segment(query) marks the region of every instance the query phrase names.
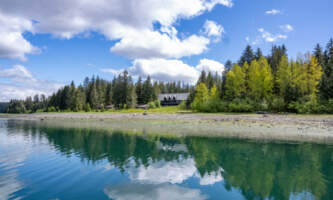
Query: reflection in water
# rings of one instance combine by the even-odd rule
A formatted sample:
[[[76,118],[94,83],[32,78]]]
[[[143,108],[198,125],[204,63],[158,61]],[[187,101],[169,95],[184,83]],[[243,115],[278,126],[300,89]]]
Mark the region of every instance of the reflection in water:
[[[333,146],[310,144],[285,144],[263,143],[217,138],[186,137],[181,138],[153,135],[138,136],[130,133],[116,132],[111,133],[89,129],[71,129],[46,127],[40,124],[31,122],[3,121],[4,125],[0,129],[0,137],[4,142],[0,143],[0,156],[4,155],[4,151],[8,150],[7,142],[16,137],[23,137],[33,151],[43,143],[57,154],[47,153],[59,161],[59,156],[64,159],[63,166],[68,166],[67,162],[72,156],[81,160],[71,168],[78,168],[79,174],[72,171],[64,172],[69,179],[85,180],[89,183],[96,181],[104,189],[98,190],[96,185],[89,184],[85,185],[86,189],[90,193],[96,189],[95,195],[100,195],[98,191],[105,191],[100,198],[125,199],[217,199],[225,198],[244,199],[333,199]],[[10,185],[10,181],[2,181],[7,178],[2,166],[7,165],[15,158],[7,156],[0,161],[0,193],[3,189],[2,185]],[[18,185],[8,190],[4,199],[13,193],[20,190],[22,184]],[[87,164],[94,169],[84,176],[82,175]],[[20,151],[21,147],[17,147],[17,150],[9,150],[19,154],[26,155]],[[72,197],[82,199],[89,197],[83,195],[78,197],[76,192]],[[21,181],[19,175],[13,176],[15,180]],[[74,192],[69,184],[67,190]],[[56,191],[53,193],[58,194],[63,191]],[[101,179],[109,174],[109,178]],[[52,180],[49,186],[53,185]]]
[[[135,183],[131,183],[124,185],[114,185],[116,186],[111,185],[106,187],[104,191],[110,199],[125,200],[135,199],[138,200],[171,200],[169,199],[176,200],[202,200],[207,199],[207,196],[201,194],[200,190],[196,189],[191,189],[165,183],[159,184],[147,184],[137,183],[133,182]]]

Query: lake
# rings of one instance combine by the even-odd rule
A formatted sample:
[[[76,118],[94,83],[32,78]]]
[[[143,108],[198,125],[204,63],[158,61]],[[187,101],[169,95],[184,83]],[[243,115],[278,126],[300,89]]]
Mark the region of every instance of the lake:
[[[333,199],[333,146],[307,143],[297,144],[278,143],[206,137],[177,137],[170,135],[149,134],[143,133],[137,134],[121,131],[110,131],[85,128],[67,128],[44,126],[37,122],[0,119],[0,200],[9,199],[57,200],[74,199],[110,199],[125,200],[130,199],[141,200],[166,200],[241,199],[275,199],[279,200],[288,199]]]

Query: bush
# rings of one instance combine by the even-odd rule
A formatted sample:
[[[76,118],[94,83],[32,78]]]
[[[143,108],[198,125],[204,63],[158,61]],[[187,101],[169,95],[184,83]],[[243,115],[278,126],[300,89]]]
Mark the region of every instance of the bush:
[[[89,103],[88,102],[85,106],[85,112],[91,112],[91,108]]]
[[[186,101],[182,101],[180,105],[179,104],[179,108],[184,110],[188,108],[188,107],[186,103]]]
[[[149,102],[148,104],[148,108],[151,109],[157,108],[156,107],[154,102]]]
[[[154,103],[156,108],[160,108],[161,106],[161,104],[159,100],[156,100]]]
[[[327,104],[325,106],[325,111],[328,113],[333,114],[333,99],[329,99],[331,100],[328,100]]]
[[[53,106],[47,108],[47,112],[57,112],[57,109]]]
[[[303,114],[309,114],[320,113],[325,112],[325,106],[323,106],[319,105],[317,98],[315,95],[311,95],[304,98],[299,101],[293,102],[288,105],[288,109],[293,110],[294,110],[298,113]]]
[[[229,103],[228,107],[228,111],[233,112],[239,112],[237,113],[246,112],[253,112],[255,109],[253,105],[254,104],[252,104],[246,100],[241,100],[237,99]]]
[[[270,106],[269,105],[271,111],[280,112],[286,111],[285,110],[285,103],[283,98],[277,97],[278,98],[274,98],[271,103]]]

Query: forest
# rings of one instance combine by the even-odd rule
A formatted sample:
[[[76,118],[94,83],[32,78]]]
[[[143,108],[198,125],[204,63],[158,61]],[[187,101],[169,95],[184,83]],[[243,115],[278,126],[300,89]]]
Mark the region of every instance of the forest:
[[[250,45],[245,48],[238,62],[234,63],[230,61],[225,62],[225,71],[221,74],[202,71],[196,85],[180,82],[164,82],[152,79],[148,76],[143,80],[140,76],[135,83],[126,70],[111,81],[102,79],[98,77],[86,78],[81,85],[76,86],[73,81],[70,85],[65,86],[50,96],[38,95],[21,100],[11,100],[7,109],[7,113],[20,113],[74,111],[103,111],[110,105],[116,109],[122,109],[133,108],[137,105],[148,104],[150,108],[159,107],[158,95],[162,93],[177,93],[190,92],[189,99],[183,106],[196,112],[254,112],[299,113],[333,113],[333,39],[330,39],[325,49],[317,44],[312,53],[301,54],[294,60],[289,58],[285,45],[273,46],[269,55],[264,56],[260,48],[254,51]]]

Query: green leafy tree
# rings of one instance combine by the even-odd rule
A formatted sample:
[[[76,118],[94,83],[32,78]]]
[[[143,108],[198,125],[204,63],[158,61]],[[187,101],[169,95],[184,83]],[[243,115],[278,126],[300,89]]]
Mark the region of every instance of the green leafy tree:
[[[195,97],[193,102],[191,106],[192,108],[193,109],[199,111],[203,110],[205,105],[209,99],[209,95],[208,90],[205,83],[201,83],[196,86]]]
[[[236,64],[237,65],[234,65],[232,69],[227,73],[226,78],[226,82],[225,89],[226,97],[230,100],[234,99],[235,98],[240,98],[246,91],[246,85],[245,81],[246,75],[240,66]]]

